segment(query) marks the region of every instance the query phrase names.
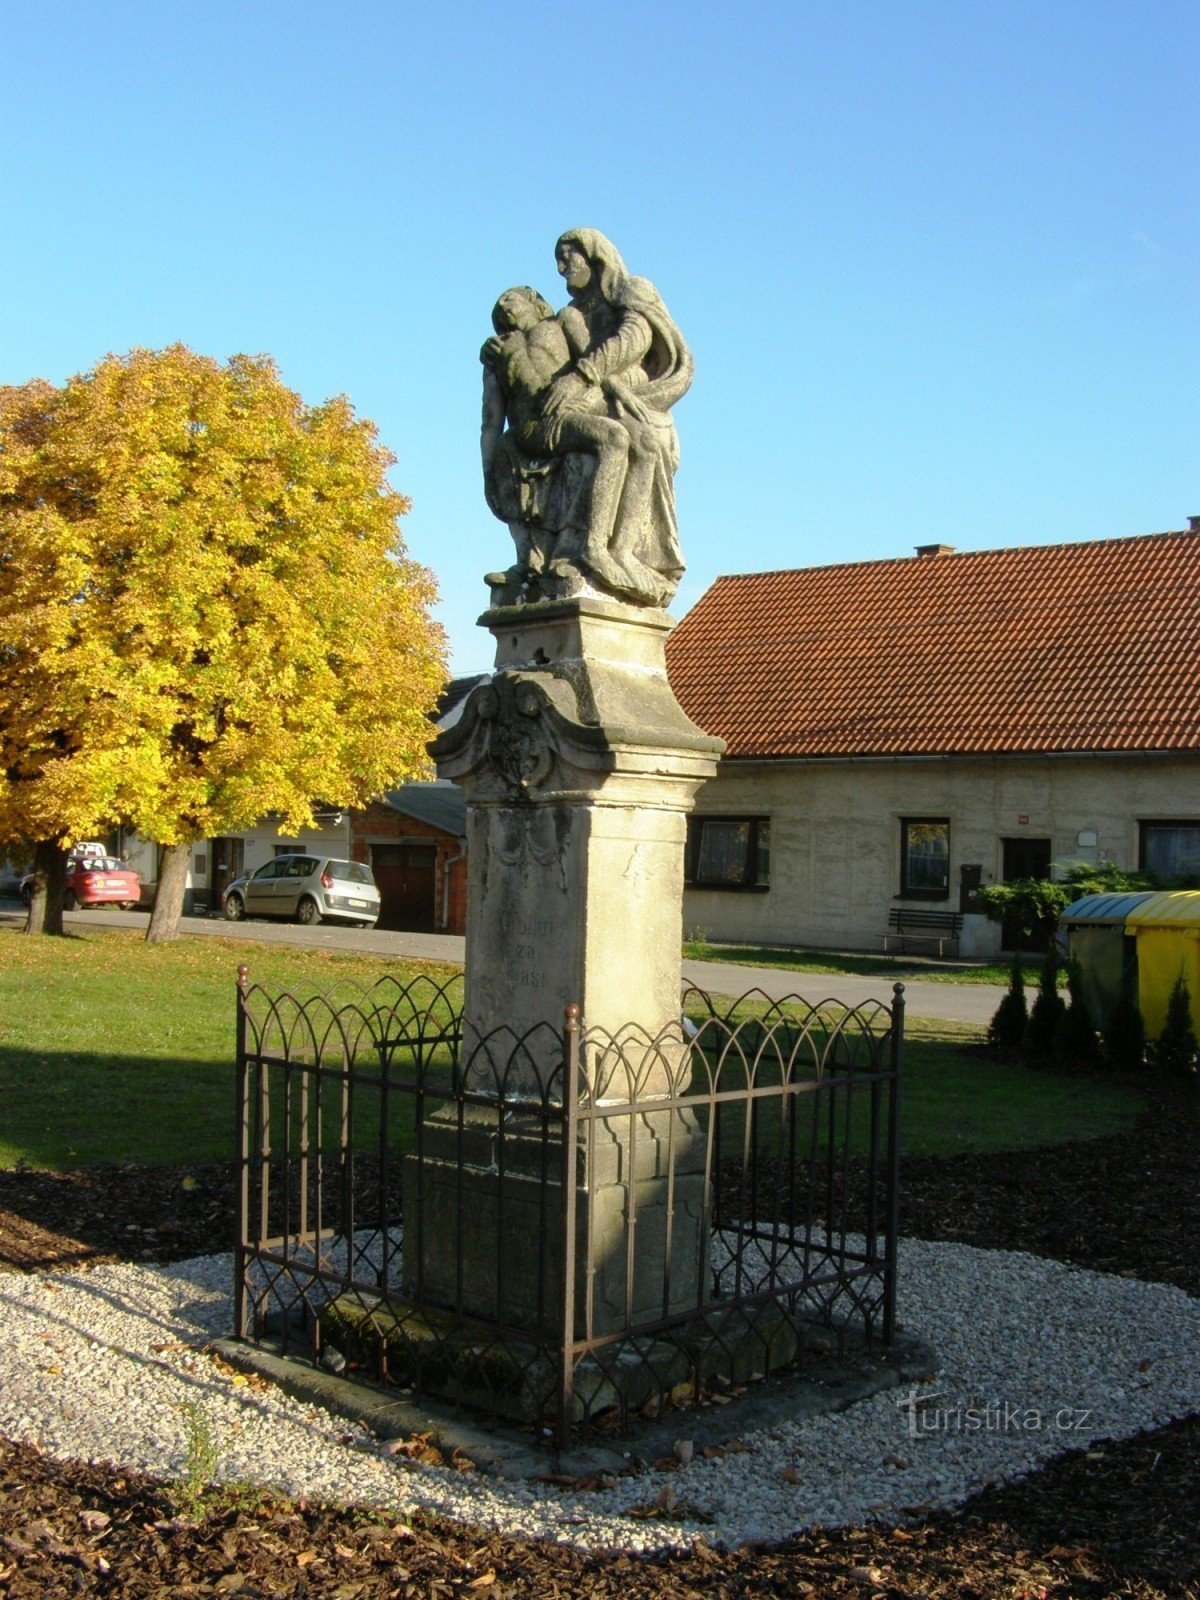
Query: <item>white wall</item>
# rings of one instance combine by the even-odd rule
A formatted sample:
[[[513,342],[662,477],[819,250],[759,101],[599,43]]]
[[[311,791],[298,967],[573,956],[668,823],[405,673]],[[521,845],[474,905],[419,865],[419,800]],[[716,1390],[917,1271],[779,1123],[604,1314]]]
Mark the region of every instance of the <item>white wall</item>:
[[[264,864],[284,849],[320,854],[325,853],[344,859],[350,859],[350,824],[348,810],[339,824],[331,827],[303,830],[299,833],[279,833],[272,823],[262,823],[252,829],[241,830],[239,835],[244,841],[244,870],[251,871]],[[198,845],[193,853],[193,867],[200,849]]]
[[[729,763],[700,791],[697,813],[767,815],[771,821],[771,881],[766,893],[690,889],[685,893],[684,926],[718,940],[881,949],[889,911],[900,899],[900,819],[907,816],[950,818],[950,899],[936,904],[957,911],[960,864],[981,863],[986,884],[1002,878],[1002,838],[1050,838],[1053,859],[1090,857],[1133,869],[1138,865],[1138,821],[1200,818],[1200,757],[1140,755],[1136,757],[962,758],[951,760],[786,762],[757,765]],[[999,950],[1000,928],[987,922],[973,954]],[[1091,829],[1099,836],[1094,849],[1080,848],[1077,835]]]
[[[279,834],[272,822],[261,823],[253,828],[235,831],[231,836],[244,839],[244,870],[251,871],[274,857],[279,846],[349,858],[350,824],[348,810],[337,826],[304,830],[298,834]],[[142,883],[144,905],[151,902],[157,881],[157,845],[131,832],[123,831],[121,837],[121,856],[138,873]],[[186,889],[194,890],[202,897],[207,894],[211,868],[211,841],[198,841],[192,847]]]

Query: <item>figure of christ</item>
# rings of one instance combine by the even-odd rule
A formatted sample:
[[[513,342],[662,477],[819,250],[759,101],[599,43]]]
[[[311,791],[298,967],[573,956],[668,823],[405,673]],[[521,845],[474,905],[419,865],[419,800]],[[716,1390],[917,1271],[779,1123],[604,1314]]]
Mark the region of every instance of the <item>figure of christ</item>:
[[[556,316],[542,296],[529,287],[515,287],[502,293],[491,314],[496,333],[481,348],[484,382],[481,448],[486,495],[491,509],[514,529],[518,566],[528,571],[540,571],[547,552],[534,550],[532,531],[513,519],[497,491],[494,468],[501,437],[507,437],[526,461],[545,461],[575,451],[595,459],[586,536],[587,564],[615,587],[629,582],[608,553],[632,456],[638,454],[638,440],[630,427],[605,414],[606,400],[599,386],[589,388],[585,396],[573,396],[569,408],[547,410],[546,401],[555,381],[571,370],[577,355],[568,332],[575,331],[578,346],[586,341],[588,328],[572,306]],[[555,552],[560,559],[578,556],[572,540],[572,549]],[[580,324],[577,331],[567,327],[572,317]]]

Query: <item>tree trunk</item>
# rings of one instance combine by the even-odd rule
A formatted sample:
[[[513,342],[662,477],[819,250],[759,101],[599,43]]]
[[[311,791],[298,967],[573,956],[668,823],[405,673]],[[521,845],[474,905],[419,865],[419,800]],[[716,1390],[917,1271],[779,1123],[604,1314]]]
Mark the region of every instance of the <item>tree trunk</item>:
[[[160,873],[152,914],[146,936],[147,942],[166,942],[178,938],[192,841],[189,840],[164,847]]]
[[[33,892],[25,932],[30,933],[62,936],[63,932],[63,904],[65,889],[66,853],[56,839],[35,842]]]

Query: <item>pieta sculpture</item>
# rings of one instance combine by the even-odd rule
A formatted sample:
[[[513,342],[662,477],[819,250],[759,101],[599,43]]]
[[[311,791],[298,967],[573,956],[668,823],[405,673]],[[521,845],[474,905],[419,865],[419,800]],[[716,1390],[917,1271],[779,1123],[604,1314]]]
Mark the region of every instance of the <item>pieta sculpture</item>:
[[[510,527],[517,558],[507,572],[489,575],[495,605],[570,597],[586,589],[642,607],[668,605],[683,573],[673,490],[679,447],[670,409],[691,385],[693,357],[658,292],[648,280],[629,274],[614,244],[594,229],[574,229],[558,238],[555,257],[570,300],[557,314],[535,289],[522,285],[502,292],[491,314],[495,333],[482,347],[483,383],[482,461],[487,504]]]

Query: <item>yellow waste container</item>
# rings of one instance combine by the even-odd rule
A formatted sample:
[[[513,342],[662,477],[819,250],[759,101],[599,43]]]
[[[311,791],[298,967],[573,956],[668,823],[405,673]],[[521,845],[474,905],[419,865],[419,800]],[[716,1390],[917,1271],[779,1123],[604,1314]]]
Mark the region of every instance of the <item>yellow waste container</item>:
[[[1128,914],[1125,927],[1135,934],[1137,943],[1139,1003],[1147,1038],[1156,1039],[1164,1026],[1169,998],[1176,981],[1182,976],[1188,987],[1193,1025],[1200,1034],[1200,891],[1177,890],[1153,894]]]

